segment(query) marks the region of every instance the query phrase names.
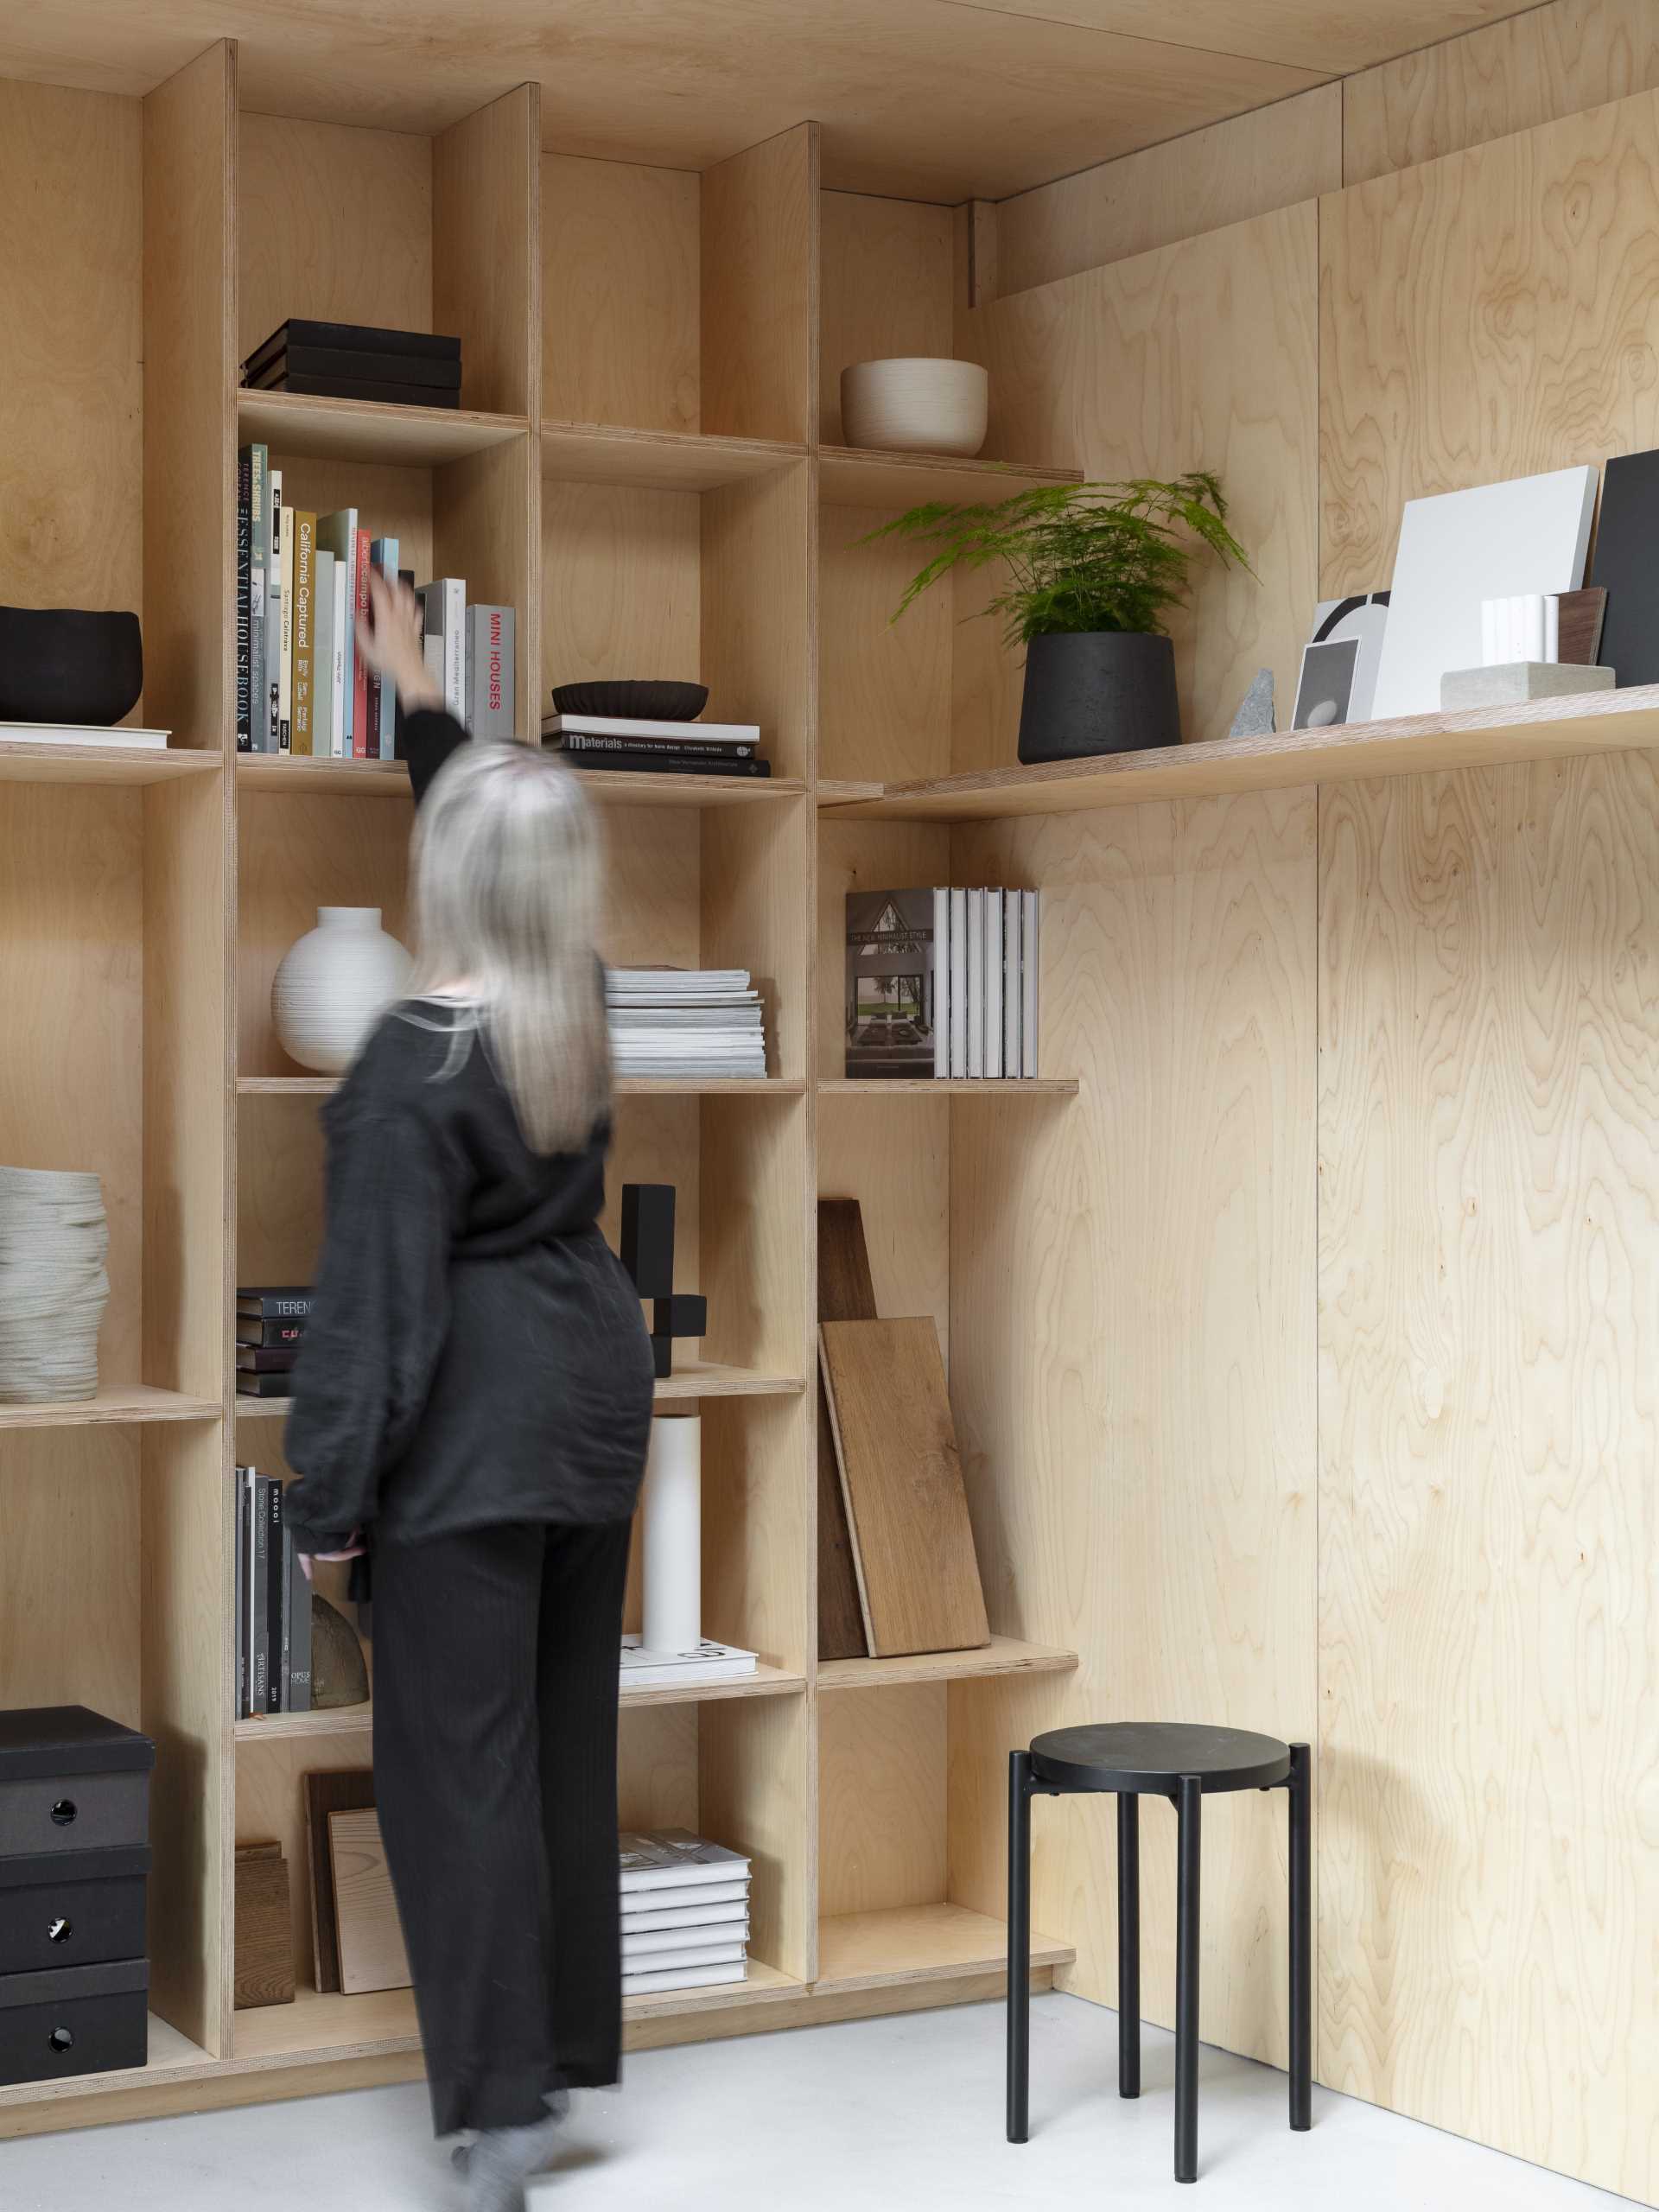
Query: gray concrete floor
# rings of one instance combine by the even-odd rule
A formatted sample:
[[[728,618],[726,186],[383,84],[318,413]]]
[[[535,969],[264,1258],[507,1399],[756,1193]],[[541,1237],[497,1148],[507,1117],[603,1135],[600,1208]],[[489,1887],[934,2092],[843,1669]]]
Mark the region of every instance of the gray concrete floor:
[[[1171,2175],[1173,2047],[1166,2034],[1144,2031],[1142,2099],[1125,2105],[1116,2098],[1116,2014],[1053,1994],[1033,2003],[1033,2140],[1018,2149],[1002,2140],[1001,2011],[995,2006],[963,2007],[643,2054],[630,2059],[623,2094],[579,2098],[558,2167],[533,2189],[531,2212],[982,2212],[1010,2205],[1102,2208],[1159,2204],[1216,2212],[1592,2212],[1625,2201],[1319,2088],[1310,2135],[1287,2132],[1284,2075],[1206,2048],[1200,2090],[1200,2178],[1196,2194],[1178,2190]],[[423,2089],[408,2087],[0,2144],[0,2204],[9,2212],[255,2212],[271,2206],[334,2212],[444,2212],[459,2200],[446,2153],[430,2141]]]

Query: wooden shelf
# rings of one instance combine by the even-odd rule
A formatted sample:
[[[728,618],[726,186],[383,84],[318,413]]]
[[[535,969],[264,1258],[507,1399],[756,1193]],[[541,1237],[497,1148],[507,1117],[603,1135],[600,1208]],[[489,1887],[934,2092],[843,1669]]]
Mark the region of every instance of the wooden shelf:
[[[736,803],[796,798],[808,789],[803,779],[664,774],[612,771],[578,772],[584,786],[599,804],[619,806],[713,807]],[[236,759],[239,790],[327,792],[410,801],[406,762],[400,760],[348,760],[289,755],[244,753]]]
[[[615,1080],[613,1090],[617,1096],[800,1096],[807,1090],[804,1080],[798,1078],[659,1078],[621,1077]],[[328,1096],[339,1089],[342,1078],[324,1076],[238,1077],[238,1096],[317,1099]]]
[[[819,1969],[815,1993],[871,1989],[938,1979],[962,1978],[1004,1969],[1007,1954],[1005,1923],[958,1906],[940,1904],[835,1916],[819,1923]],[[1033,1969],[1068,1965],[1076,1959],[1075,1949],[1033,1930],[1030,1959]]]
[[[529,418],[440,408],[424,408],[294,394],[238,390],[237,396],[238,442],[264,441],[278,454],[427,467],[440,466],[529,434]]]
[[[1078,1095],[1078,1078],[821,1078],[817,1087],[820,1096],[934,1096],[1007,1098],[1022,1096],[1071,1097]]]
[[[224,757],[219,752],[174,747],[138,750],[118,747],[0,741],[0,780],[68,785],[141,786],[221,771]]]
[[[767,474],[807,457],[805,446],[741,438],[717,437],[594,424],[543,422],[541,431],[542,473],[544,480],[698,493]]]
[[[142,1385],[112,1385],[101,1388],[94,1398],[79,1402],[37,1404],[0,1404],[0,1430],[209,1421],[220,1417],[220,1402]]]
[[[804,1380],[800,1376],[783,1376],[715,1363],[688,1362],[654,1386],[658,1402],[718,1397],[799,1395],[805,1388]],[[285,1417],[292,1403],[291,1397],[237,1397],[234,1408],[238,1418]]]
[[[817,1675],[820,1691],[877,1688],[883,1687],[1071,1671],[1079,1664],[1077,1652],[996,1636],[987,1647],[961,1651],[919,1654],[890,1658],[857,1658],[821,1662]]]
[[[965,503],[993,502],[1033,488],[1082,482],[1082,472],[1075,469],[1045,469],[1025,464],[937,455],[870,451],[842,447],[824,447],[820,453],[820,497],[824,505],[901,509],[937,500]]]
[[[402,760],[362,760],[267,753],[237,755],[237,781],[239,791],[332,791],[335,794],[410,800],[406,763]]]
[[[950,822],[1063,812],[1463,768],[1503,766],[1659,747],[1659,686],[1581,695],[1499,709],[1484,709],[1259,737],[1235,739],[886,785],[880,798],[837,798],[829,795],[846,786],[819,786],[819,803],[838,819],[888,818]]]
[[[580,780],[599,804],[620,806],[687,807],[707,808],[733,804],[785,800],[804,796],[807,787],[804,779],[789,778],[749,778],[613,771],[579,771]]]
[[[234,1726],[238,1745],[285,1742],[297,1738],[321,1740],[365,1735],[372,1730],[372,1703],[367,1700],[361,1704],[313,1712],[283,1713],[238,1719]]]
[[[202,2075],[215,2069],[216,2063],[205,2050],[153,2012],[149,2016],[148,2058],[144,2067],[0,2086],[0,2113],[11,2107],[79,2096],[108,2089],[145,2088],[175,2076]]]

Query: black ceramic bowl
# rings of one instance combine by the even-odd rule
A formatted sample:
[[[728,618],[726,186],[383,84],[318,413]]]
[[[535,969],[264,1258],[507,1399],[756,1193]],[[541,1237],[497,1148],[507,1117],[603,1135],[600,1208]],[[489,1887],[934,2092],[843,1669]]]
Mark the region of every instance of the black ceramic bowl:
[[[140,619],[132,612],[22,608],[0,606],[0,721],[29,723],[110,726],[120,721],[137,703],[143,686]]]
[[[708,687],[690,683],[641,680],[583,683],[555,687],[551,695],[555,710],[561,714],[676,721],[693,721],[705,707],[709,696]]]

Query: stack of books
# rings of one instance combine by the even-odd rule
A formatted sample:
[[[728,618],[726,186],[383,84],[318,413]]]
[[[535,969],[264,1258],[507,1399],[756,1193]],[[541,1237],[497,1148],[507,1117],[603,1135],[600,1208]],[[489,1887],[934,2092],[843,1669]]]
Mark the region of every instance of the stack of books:
[[[293,506],[284,499],[283,470],[271,467],[268,446],[257,442],[242,449],[238,463],[237,646],[238,751],[363,760],[396,757],[396,697],[356,651],[356,623],[369,613],[371,569],[415,587],[414,572],[399,568],[400,540],[372,534],[354,506],[322,515]],[[511,739],[515,728],[514,612],[509,607],[467,602],[465,580],[445,577],[416,588],[423,606],[426,665],[448,709],[477,739]]]
[[[746,1980],[750,1862],[746,1857],[677,1829],[620,1837],[620,1869],[623,1988],[625,1996],[737,1983]]]
[[[283,1484],[248,1466],[237,1467],[237,1528],[235,1584],[238,1631],[237,1719],[311,1710],[311,1588],[296,1556],[291,1531],[284,1526]]]
[[[629,1633],[623,1636],[620,1659],[620,1691],[625,1695],[632,1689],[677,1688],[712,1681],[735,1680],[755,1674],[758,1653],[704,1638],[694,1651],[663,1652],[645,1647],[639,1633]]]
[[[848,893],[846,905],[845,1073],[861,1078],[1018,1078],[1039,1074],[1040,894],[1035,892],[942,887]]]
[[[23,723],[0,721],[0,744],[18,744],[86,747],[108,747],[130,752],[167,749],[170,731],[124,726],[92,726]]]
[[[282,1398],[291,1395],[290,1375],[314,1300],[309,1287],[302,1286],[239,1286],[237,1296],[237,1343],[238,1393],[246,1397]]]
[[[461,378],[460,338],[425,333],[290,318],[272,333],[242,365],[241,382],[247,388],[392,404],[457,408]]]
[[[747,970],[693,971],[666,968],[610,969],[607,975],[607,1000],[613,1071],[619,1077],[764,1078],[766,1071],[763,1007]]]
[[[653,773],[770,777],[771,764],[759,756],[760,727],[555,713],[543,716],[543,744],[562,752],[576,768]]]

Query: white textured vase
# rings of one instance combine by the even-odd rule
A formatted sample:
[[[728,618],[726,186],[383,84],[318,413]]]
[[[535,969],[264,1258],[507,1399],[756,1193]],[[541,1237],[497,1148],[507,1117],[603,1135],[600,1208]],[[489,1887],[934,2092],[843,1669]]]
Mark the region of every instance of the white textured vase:
[[[947,359],[902,357],[855,364],[842,371],[841,391],[843,433],[847,445],[868,449],[906,451],[969,457],[978,454],[988,432],[988,376],[982,365]]]
[[[680,1654],[696,1651],[701,1641],[701,1418],[654,1417],[641,1499],[643,1526],[643,1643],[650,1652]]]
[[[317,927],[298,940],[283,957],[272,985],[272,1017],[278,1038],[290,1058],[321,1073],[337,1074],[345,1071],[383,1012],[403,995],[411,968],[410,957],[400,943],[382,930],[380,908],[320,907]]]
[[[108,1229],[98,1175],[0,1167],[0,1402],[30,1403],[89,1400],[98,1394],[98,1332],[108,1297]]]

